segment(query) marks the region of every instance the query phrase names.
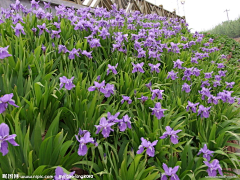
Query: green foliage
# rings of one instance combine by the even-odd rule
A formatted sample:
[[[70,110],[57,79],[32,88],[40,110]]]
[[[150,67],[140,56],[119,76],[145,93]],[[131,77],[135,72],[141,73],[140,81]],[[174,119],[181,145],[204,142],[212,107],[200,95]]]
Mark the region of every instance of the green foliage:
[[[226,170],[239,168],[239,154],[227,151],[226,146],[239,147],[239,145],[229,142],[233,140],[240,140],[240,108],[238,103],[224,103],[221,99],[217,105],[203,100],[199,94],[204,77],[204,73],[213,71],[215,76],[218,72],[217,63],[224,63],[227,71],[226,77],[222,77],[221,86],[212,88],[210,93],[215,96],[227,88],[225,82],[235,82],[232,92],[232,97],[240,98],[240,75],[239,71],[240,45],[225,36],[205,33],[202,42],[197,43],[189,48],[183,48],[183,44],[179,44],[180,53],[168,52],[167,48],[163,48],[160,60],[148,56],[140,58],[137,57],[138,52],[134,47],[134,43],[131,39],[132,34],[138,34],[141,27],[134,22],[136,30],[127,29],[127,19],[122,29],[115,27],[109,28],[110,37],[102,39],[98,30],[96,36],[100,39],[101,47],[91,48],[86,37],[91,34],[90,30],[75,30],[69,19],[65,18],[60,18],[61,38],[53,38],[45,30],[42,35],[33,33],[32,28],[45,23],[48,29],[57,30],[53,23],[59,21],[57,16],[51,20],[39,19],[34,15],[29,14],[22,19],[27,23],[23,24],[26,35],[16,36],[11,26],[13,22],[9,19],[5,19],[5,23],[0,24],[0,47],[9,46],[8,51],[12,56],[0,60],[0,95],[14,93],[13,99],[19,108],[9,105],[4,113],[0,114],[0,123],[5,123],[9,125],[11,134],[16,134],[16,141],[20,146],[13,146],[9,143],[9,153],[4,157],[0,152],[0,173],[16,173],[20,175],[54,175],[57,166],[63,167],[64,172],[68,173],[74,167],[94,176],[96,180],[158,180],[164,172],[162,165],[166,164],[170,167],[179,166],[177,174],[181,180],[205,179],[207,167],[203,162],[207,159],[197,155],[200,149],[206,144],[209,149],[214,152],[212,159],[218,159],[224,174],[234,172]],[[101,133],[96,134],[96,128],[102,117],[107,117],[108,111],[113,115],[119,112],[118,120],[127,114],[130,118],[132,128],[122,132],[116,123],[113,127],[114,131],[105,139]],[[186,68],[194,67],[202,70],[200,76],[192,77],[191,81],[182,80],[184,69],[174,69],[178,74],[178,78],[173,81],[167,74],[173,69],[174,63],[177,59],[183,61]],[[177,43],[182,43],[181,36],[187,37],[189,41],[197,41],[182,23],[180,31],[174,35],[167,36],[163,33],[156,36],[157,41],[170,47],[172,42]],[[85,156],[78,156],[80,146],[75,136],[80,129],[89,131],[92,137],[97,140],[98,146],[87,143],[88,152]],[[198,64],[193,64],[191,60],[195,51],[199,51],[203,44],[208,42],[211,37],[215,41],[209,44],[209,48],[216,47],[221,47],[220,51],[209,53],[209,57],[198,60]],[[99,91],[88,91],[89,86],[94,86],[100,74],[100,82],[104,81],[115,86],[114,96],[106,97]],[[141,136],[151,142],[158,140],[155,149],[155,157],[149,157],[145,149],[142,154],[135,154],[141,144]],[[186,111],[188,102],[199,103],[205,107],[212,106],[209,118],[199,117],[198,112]],[[77,56],[73,59],[68,58],[69,53],[58,53],[57,45],[65,45],[69,51],[74,48],[92,52],[93,59],[83,55]],[[124,41],[124,47],[128,52],[112,51],[113,44],[117,43],[113,37],[115,32],[123,32],[129,41]],[[170,138],[158,139],[165,132],[166,125],[176,130],[182,130],[178,135],[179,144],[172,144]],[[64,76],[68,78],[74,77],[73,84],[76,86],[72,89],[60,88],[59,78]],[[151,109],[159,101],[163,109],[167,109],[160,120],[153,114]],[[151,99],[153,93],[145,85],[151,81],[151,88],[164,90],[162,99]],[[145,73],[132,73],[133,67],[131,63],[136,63],[144,62],[143,68]],[[152,73],[149,64],[161,63],[159,73]],[[108,64],[114,66],[118,63],[117,74],[107,73]],[[187,93],[181,90],[184,83],[191,84],[191,92]],[[145,19],[144,23],[160,23],[160,30],[163,26],[163,21]],[[128,96],[133,100],[131,104],[121,102],[123,95]],[[225,60],[220,59],[222,54],[228,55],[231,51],[232,57]],[[144,103],[140,101],[141,95],[149,97]],[[41,48],[43,44],[46,48],[45,53]],[[102,21],[100,17],[95,17],[98,22]],[[214,78],[211,78],[211,87]],[[173,27],[168,27],[171,31]]]
[[[231,38],[235,38],[240,37],[240,17],[234,20],[226,21],[216,26],[210,30],[205,31],[212,34],[214,34],[225,35]]]

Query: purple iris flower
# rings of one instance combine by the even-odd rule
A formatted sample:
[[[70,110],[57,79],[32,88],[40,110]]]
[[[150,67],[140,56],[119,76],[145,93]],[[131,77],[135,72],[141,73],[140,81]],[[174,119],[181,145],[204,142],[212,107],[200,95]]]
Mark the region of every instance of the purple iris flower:
[[[183,69],[182,64],[185,62],[183,62],[179,59],[175,60],[177,61],[173,61],[174,63],[174,67],[173,68]]]
[[[207,81],[202,81],[201,87],[203,88],[205,86],[210,86],[209,80],[205,80]]]
[[[32,30],[34,33],[35,34],[37,30],[36,28],[32,28]]]
[[[158,138],[163,139],[164,139],[168,137],[169,135],[171,137],[171,141],[173,144],[177,144],[178,142],[178,137],[179,136],[175,135],[183,130],[178,130],[174,131],[170,126],[166,126],[166,132],[164,132],[162,136]]]
[[[41,25],[37,25],[37,26],[39,29],[40,30],[39,35],[41,35],[44,31],[45,29],[46,31],[46,24],[44,23]]]
[[[40,19],[42,19],[46,17],[45,11],[41,8],[37,9],[39,10],[33,10],[33,13],[35,13],[37,18]]]
[[[153,57],[151,58],[157,58],[158,56],[157,51],[153,51],[149,50],[149,58]]]
[[[205,74],[205,78],[208,79],[212,77],[213,71],[209,73],[203,73]]]
[[[39,1],[37,2],[38,1],[32,0],[31,3],[31,7],[34,8],[38,9],[39,5],[39,3],[38,5]]]
[[[160,63],[156,63],[158,64],[154,65],[150,63],[148,64],[151,68],[151,74],[154,70],[155,71],[158,73],[161,71],[159,69]]]
[[[137,152],[135,153],[140,154],[144,151],[144,147],[148,149],[147,150],[146,152],[150,157],[154,157],[155,153],[154,145],[155,146],[157,144],[158,140],[153,141],[152,143],[149,141],[148,141],[142,137],[141,136],[141,141],[142,141],[140,146],[139,147]]]
[[[187,108],[187,110],[188,112],[190,107],[191,109],[194,113],[196,113],[197,108],[196,108],[199,104],[200,103],[195,103],[195,104],[189,101],[188,100],[188,104],[186,108]]]
[[[44,4],[44,9],[49,9],[47,8],[51,9],[51,5],[50,7],[51,3],[50,2],[46,3],[47,2],[43,2]]]
[[[13,145],[14,146],[20,146],[15,142],[15,138],[17,135],[15,134],[9,135],[9,128],[7,124],[3,123],[1,123],[0,126],[0,151],[4,157],[8,152],[8,145],[7,141]],[[1,99],[0,101],[1,102]],[[1,104],[0,105],[1,107]]]
[[[217,63],[218,67],[216,68],[220,68],[220,69],[225,67],[223,63]]]
[[[222,98],[221,97],[210,95],[208,98],[208,103],[212,103],[216,105],[218,104],[218,100]]]
[[[208,97],[211,95],[210,90],[212,88],[208,88],[202,87],[202,90],[198,92],[201,94],[202,94],[202,98],[200,99],[204,100],[206,95]]]
[[[236,82],[232,82],[228,83],[230,82],[225,82],[227,86],[225,87],[228,88],[233,88],[233,86],[235,83]]]
[[[203,117],[208,118],[209,116],[209,112],[210,114],[209,110],[211,109],[211,105],[210,107],[205,107],[202,105],[199,106],[198,115],[201,115],[201,119]]]
[[[146,96],[141,95],[141,96],[142,97],[137,99],[141,99],[141,103],[144,103],[147,99],[148,101],[148,97]]]
[[[178,72],[175,73],[173,70],[169,72],[168,73],[167,79],[172,78],[170,79],[175,80],[175,79],[179,77],[177,77]]]
[[[132,63],[133,67],[132,73],[139,72],[144,73],[144,71],[142,67],[143,67],[144,63],[143,61],[142,63],[134,65],[136,64]]]
[[[109,38],[110,34],[108,31],[109,30],[104,27],[102,29],[103,30],[99,30],[100,34],[99,36],[103,38],[104,39],[106,39],[107,35]]]
[[[221,57],[221,59],[226,59],[227,57],[227,55],[222,54]]]
[[[20,21],[23,23],[25,23],[22,18],[19,14],[17,14],[11,19],[13,20],[13,24],[15,24],[19,22]]]
[[[81,54],[84,55],[90,59],[92,59],[92,51],[88,52],[85,50],[83,50]]]
[[[215,75],[215,80],[217,81],[221,81],[222,80],[220,75]]]
[[[184,75],[182,79],[183,80],[188,79],[186,80],[191,81],[191,77],[189,76]]]
[[[153,113],[152,111],[152,115],[155,115],[158,119],[162,119],[160,118],[164,117],[164,111],[168,110],[166,109],[162,109],[161,107],[161,103],[159,102],[157,103],[156,103],[154,108],[150,108],[150,107],[148,108],[152,109]]]
[[[209,41],[209,43],[212,43],[214,39],[210,38]]]
[[[129,103],[127,104],[131,104],[132,103],[132,99],[131,101],[130,97],[122,95],[123,99],[121,100],[121,104],[122,104],[126,101]]]
[[[5,111],[8,106],[8,104],[12,105],[16,107],[20,107],[16,105],[14,100],[12,99],[13,95],[13,93],[9,93],[11,94],[5,94],[4,96],[0,97],[0,114],[1,114]]]
[[[64,173],[63,169],[59,166],[55,169],[55,173],[54,180],[71,180],[71,178],[69,178],[75,174],[75,171],[74,171],[69,174]]]
[[[151,89],[151,87],[152,83],[150,81],[148,84],[144,84],[147,85],[145,86],[149,88],[147,89]]]
[[[112,126],[116,123],[110,123],[105,119],[107,118],[103,117],[100,119],[100,123],[99,125],[95,125],[95,126],[97,129],[96,135],[97,134],[102,130],[102,134],[104,138],[105,138],[109,137],[110,131],[115,131],[110,127]]]
[[[54,22],[53,24],[56,28],[60,29],[60,27],[61,23]]]
[[[202,71],[196,68],[193,68],[192,72],[193,74],[194,75],[198,77],[200,75],[200,71]]]
[[[78,151],[78,155],[81,156],[87,155],[86,154],[88,149],[86,144],[89,143],[91,143],[95,145],[95,143],[93,139],[93,138],[90,137],[90,132],[89,133],[88,131],[83,133],[84,135],[79,139],[78,135],[75,135],[76,138],[80,143]]]
[[[181,41],[187,41],[187,38],[182,36],[181,37]]]
[[[237,104],[240,105],[240,98],[234,98],[237,100]]]
[[[185,69],[184,74],[184,76],[189,77],[192,75],[193,75],[193,67],[191,68],[183,68]]]
[[[65,76],[59,78],[60,80],[60,86],[59,90],[61,90],[61,89],[64,85],[65,83],[65,87],[67,90],[71,90],[74,86],[75,88],[75,86],[72,82],[74,78],[74,75],[71,79],[67,79]]]
[[[186,83],[185,82],[182,86],[182,91],[186,91],[184,92],[189,93],[191,91],[190,87],[192,86],[190,85],[189,85]]]
[[[118,63],[114,66],[110,66],[112,65],[108,64],[107,75],[109,74],[110,70],[115,74],[117,74],[116,67],[117,69]]]
[[[208,171],[208,176],[213,177],[217,175],[217,169],[219,173],[219,174],[223,176],[222,169],[220,165],[218,160],[216,159],[215,159],[211,162],[213,163],[210,163],[206,161],[204,161],[205,165],[208,166],[207,173]]]
[[[121,132],[126,130],[127,126],[130,130],[132,128],[131,126],[131,122],[130,119],[132,118],[127,115],[123,116],[123,118],[118,120],[119,125],[118,123],[119,129]]]
[[[43,52],[44,54],[46,52],[46,48],[42,43],[41,49]]]
[[[64,45],[60,45],[58,46],[59,52],[57,53],[59,53],[63,52],[64,54],[68,51],[66,47]]]
[[[200,155],[201,153],[205,154],[202,156],[208,160],[206,161],[210,161],[211,158],[209,157],[212,156],[213,158],[213,154],[211,154],[215,152],[213,151],[211,151],[208,149],[206,144],[204,144],[204,147],[200,149],[199,153],[196,155]]]
[[[45,18],[49,20],[49,21],[53,19],[53,17],[52,13],[47,12],[45,17],[47,17]]]
[[[115,123],[119,122],[118,116],[120,115],[120,112],[118,112],[114,115],[112,115],[109,111],[107,114],[108,122],[111,123]]]
[[[14,4],[10,4],[13,5],[13,9],[17,11],[21,9],[22,7],[23,9],[23,7],[19,0],[16,0],[16,3]]]
[[[223,90],[223,92],[220,92],[217,94],[218,98],[219,96],[223,102],[227,102],[231,104],[234,103],[234,97],[231,97],[231,95],[233,92],[234,91],[229,91]]]
[[[100,75],[97,77],[97,81],[99,81],[101,77]]]
[[[0,59],[3,59],[7,57],[11,56],[13,55],[9,54],[8,50],[9,46],[6,47],[2,48],[4,47],[0,47]]]
[[[107,86],[103,87],[105,88],[100,91],[103,93],[104,93],[105,97],[110,97],[112,93],[114,96],[114,85],[108,83],[108,84],[105,85]]]
[[[51,38],[53,39],[54,37],[59,38],[60,38],[60,34],[58,34],[62,31],[61,30],[55,31],[56,30],[52,30]]]
[[[169,167],[168,169],[168,167],[164,162],[163,165],[164,173],[162,175],[161,180],[168,180],[168,177],[167,176],[171,177],[171,180],[180,180],[178,176],[176,174],[177,170],[178,172],[179,166],[175,166],[174,168]]]
[[[104,93],[105,80],[103,81],[100,83],[99,83],[95,81],[94,82],[95,86],[92,86],[88,88],[88,91],[95,91],[96,89],[101,92],[103,91]]]
[[[75,57],[75,55],[79,57],[79,54],[77,49],[73,48],[72,51],[68,51],[69,53],[69,59],[74,59]]]
[[[154,100],[157,95],[158,99],[163,99],[162,94],[164,91],[165,90],[161,90],[157,89],[153,90],[151,89],[152,94],[152,98],[150,99]]]
[[[218,72],[221,77],[225,77],[227,72],[228,71],[218,71]]]
[[[79,130],[78,135],[82,137],[83,136],[85,136],[83,135],[89,131],[86,130],[81,130],[81,128],[79,128]]]
[[[191,63],[195,63],[198,64],[198,60],[197,62],[198,58],[196,57],[192,57],[191,59]]]
[[[220,81],[214,81],[213,84],[214,87],[221,86]]]
[[[97,47],[101,47],[100,40],[101,39],[93,39],[89,41],[90,47],[91,48]]]
[[[21,33],[25,35],[27,34],[24,32],[24,28],[19,22],[18,24],[17,22],[16,27],[11,26],[14,30],[15,32],[15,34],[18,38]]]
[[[4,22],[1,18],[0,16],[0,24],[4,23]]]

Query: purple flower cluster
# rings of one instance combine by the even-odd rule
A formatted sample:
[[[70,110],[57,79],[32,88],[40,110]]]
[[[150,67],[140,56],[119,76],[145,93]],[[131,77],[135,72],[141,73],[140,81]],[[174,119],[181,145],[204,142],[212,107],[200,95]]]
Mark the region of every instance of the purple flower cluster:
[[[211,108],[211,106],[209,107],[205,107],[202,105],[200,105],[198,111],[198,115],[202,116],[200,117],[208,118],[210,114],[210,112],[209,112]],[[189,101],[188,102],[188,106],[187,104],[186,108],[188,112],[191,107],[191,109],[195,114],[197,110],[197,106],[201,103],[195,103],[195,104]]]
[[[97,129],[96,135],[97,134],[101,131],[102,131],[102,134],[104,138],[110,137],[109,136],[111,131],[115,131],[110,127],[112,126],[116,123],[115,122],[111,122],[111,123],[108,121],[107,120],[105,117],[103,117],[100,119],[100,123],[99,125],[95,125],[95,126]]]
[[[199,154],[203,153],[203,157],[207,159],[207,161],[203,161],[208,168],[207,170],[208,176],[213,177],[217,175],[217,169],[219,173],[219,174],[223,176],[222,169],[220,165],[218,160],[216,159],[213,160],[211,164],[210,162],[211,158],[210,156],[213,156],[214,151],[212,151],[208,149],[206,144],[204,144],[204,147],[200,149],[199,153],[196,155],[201,155]]]
[[[88,91],[93,91],[98,90],[98,91],[103,93],[105,96],[106,97],[110,97],[112,93],[113,95],[114,93],[114,85],[108,83],[108,85],[107,83],[105,87],[105,80],[103,81],[100,83],[99,83],[95,81],[94,82],[95,86],[92,86],[88,88]]]
[[[109,136],[111,131],[115,131],[111,127],[117,123],[120,131],[125,131],[128,126],[129,129],[133,128],[131,126],[131,122],[130,119],[132,118],[127,115],[123,116],[123,118],[122,119],[118,119],[118,117],[120,114],[120,112],[119,112],[114,115],[112,115],[109,111],[107,114],[107,119],[104,117],[103,116],[100,120],[100,124],[95,126],[97,129],[96,135],[97,134],[101,131],[104,138],[110,137]]]

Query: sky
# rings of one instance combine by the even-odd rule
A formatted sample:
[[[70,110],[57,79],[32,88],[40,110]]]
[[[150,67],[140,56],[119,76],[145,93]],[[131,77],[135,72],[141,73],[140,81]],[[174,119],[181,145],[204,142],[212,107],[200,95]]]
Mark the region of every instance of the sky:
[[[209,30],[213,28],[217,25],[223,22],[228,20],[226,11],[224,12],[226,9],[231,11],[228,11],[229,20],[234,20],[240,17],[240,0],[185,0],[185,1],[184,8],[181,2],[181,0],[146,0],[154,4],[156,3],[158,5],[163,5],[163,8],[172,12],[175,8],[176,9],[177,15],[184,16],[184,12],[185,10],[185,15],[187,23],[189,24],[189,28],[191,29],[191,32]]]

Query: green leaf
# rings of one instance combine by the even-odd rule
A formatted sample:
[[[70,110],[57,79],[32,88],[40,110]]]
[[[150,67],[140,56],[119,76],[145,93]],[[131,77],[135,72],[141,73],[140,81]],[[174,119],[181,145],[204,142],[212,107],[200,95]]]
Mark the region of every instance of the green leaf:
[[[152,180],[156,178],[159,173],[160,172],[156,172],[152,174],[143,179],[144,180]]]
[[[57,115],[51,124],[46,134],[45,138],[48,138],[52,136],[57,134],[59,126],[59,118],[61,114],[62,111],[59,111],[57,114]]]

